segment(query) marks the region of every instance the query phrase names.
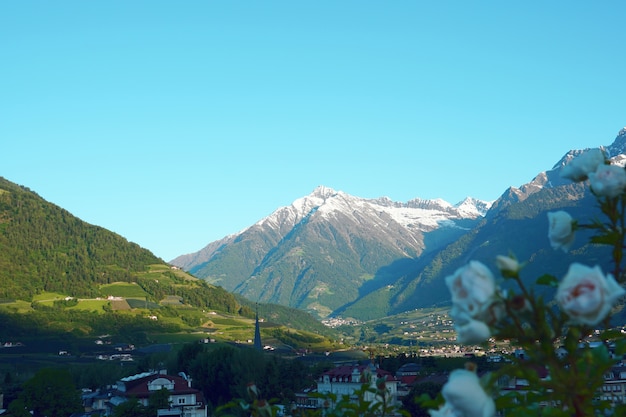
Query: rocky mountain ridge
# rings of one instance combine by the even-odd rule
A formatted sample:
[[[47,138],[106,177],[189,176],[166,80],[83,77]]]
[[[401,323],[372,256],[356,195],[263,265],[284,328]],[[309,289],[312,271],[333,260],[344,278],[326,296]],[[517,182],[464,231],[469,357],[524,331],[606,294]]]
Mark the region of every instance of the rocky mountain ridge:
[[[329,220],[335,218],[338,213],[351,217],[354,222],[362,224],[365,222],[363,214],[378,212],[377,216],[397,223],[411,230],[431,231],[443,226],[452,227],[460,227],[454,220],[474,220],[485,215],[492,203],[468,197],[454,206],[442,199],[412,199],[405,203],[393,201],[386,196],[375,199],[364,199],[324,186],[319,186],[308,195],[297,199],[289,206],[282,207],[253,225],[239,232],[210,243],[199,251],[190,254],[182,255],[169,262],[174,265],[186,269],[194,268],[199,264],[207,261],[222,248],[238,239],[239,237],[255,230],[274,231],[280,235],[285,236],[294,228],[315,214]],[[416,250],[423,249],[416,246]]]
[[[560,168],[583,150],[571,150],[552,169],[540,173],[530,182],[519,187],[510,187],[493,203],[468,198],[455,205],[439,200],[414,199],[405,203],[394,202],[388,198],[362,199],[321,185],[309,195],[296,200],[289,206],[283,207],[241,232],[211,243],[198,252],[176,258],[172,262],[197,276],[253,300],[282,304],[313,312],[322,317],[341,314],[364,318],[387,314],[443,301],[446,297],[441,286],[442,276],[474,255],[483,253],[486,261],[501,247],[523,246],[521,252],[535,258],[551,262],[546,254],[531,247],[528,242],[540,242],[543,237],[534,230],[543,230],[541,223],[546,210],[569,207],[585,216],[581,203],[589,195],[582,186],[563,180],[559,175]],[[606,152],[618,163],[625,159],[626,129],[622,129],[612,145],[605,147]],[[507,228],[517,229],[520,236],[517,240],[505,235]]]
[[[362,294],[388,284],[390,270],[402,269],[402,260],[407,261],[437,250],[470,229],[488,210],[490,203],[468,197],[455,206],[442,200],[414,199],[405,203],[394,202],[388,198],[364,199],[320,185],[311,194],[295,200],[291,205],[282,207],[243,231],[211,243],[198,252],[176,258],[171,263],[226,289],[253,300],[283,304],[315,312],[322,317],[328,315],[348,302],[354,301]]]

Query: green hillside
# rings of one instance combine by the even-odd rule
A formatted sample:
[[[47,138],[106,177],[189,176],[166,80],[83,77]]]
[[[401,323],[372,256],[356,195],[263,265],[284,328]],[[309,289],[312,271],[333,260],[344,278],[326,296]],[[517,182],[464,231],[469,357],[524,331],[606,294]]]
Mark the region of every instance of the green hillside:
[[[224,340],[252,337],[254,311],[249,301],[238,299],[223,288],[211,285],[167,264],[147,250],[106,229],[83,222],[65,210],[46,201],[30,190],[0,177],[0,321],[0,340],[45,338],[69,334],[76,338],[114,333],[123,340],[144,343],[158,339],[160,334],[197,333],[196,338],[218,331]],[[309,315],[284,312],[273,318],[274,326],[279,327],[286,323],[318,334],[321,324]],[[231,331],[214,324],[219,317],[234,317],[242,320],[242,328]]]
[[[163,262],[148,251],[105,229],[85,223],[65,210],[46,201],[28,189],[14,184],[0,177],[0,298],[30,300],[36,294],[43,291],[57,291],[75,296],[98,296],[96,284],[105,284],[118,281],[133,282],[137,273],[147,271],[149,265]]]

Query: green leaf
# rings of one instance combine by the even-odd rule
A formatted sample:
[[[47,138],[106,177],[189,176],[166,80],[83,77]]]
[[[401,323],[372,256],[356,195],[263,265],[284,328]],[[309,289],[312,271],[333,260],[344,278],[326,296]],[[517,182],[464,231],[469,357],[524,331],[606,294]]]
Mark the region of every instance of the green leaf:
[[[606,330],[602,331],[599,338],[602,340],[611,340],[615,339],[619,340],[623,339],[624,335],[622,334],[620,330],[616,329],[608,329],[610,330]]]
[[[543,285],[551,287],[555,287],[558,286],[558,279],[552,275],[548,274],[544,274],[537,279],[536,282],[537,285]]]
[[[622,355],[626,354],[626,339],[619,339],[615,341],[615,354],[618,355]]]
[[[620,236],[619,232],[615,231],[611,231],[604,234],[591,237],[590,241],[593,243],[599,244],[614,245],[620,243]]]

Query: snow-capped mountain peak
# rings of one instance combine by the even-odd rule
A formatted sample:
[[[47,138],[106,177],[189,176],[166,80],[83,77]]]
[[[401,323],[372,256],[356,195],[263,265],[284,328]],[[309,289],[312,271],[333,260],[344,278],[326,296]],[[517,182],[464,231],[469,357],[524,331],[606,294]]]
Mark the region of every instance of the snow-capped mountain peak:
[[[469,197],[455,206],[442,199],[433,199],[429,200],[416,198],[405,203],[393,201],[387,197],[382,197],[375,199],[367,199],[353,196],[326,186],[318,186],[313,192],[306,196],[297,199],[289,206],[279,208],[270,215],[256,223],[257,226],[279,229],[285,227],[290,228],[314,215],[329,220],[341,218],[343,222],[350,221],[356,224],[374,224],[381,228],[389,227],[389,220],[402,227],[412,230],[431,231],[442,226],[455,226],[454,220],[473,219],[484,216],[492,203],[486,202]]]
[[[454,206],[459,212],[464,214],[466,218],[467,217],[484,217],[490,208],[493,202],[488,202],[476,199],[472,197],[466,197],[464,200],[458,203]]]

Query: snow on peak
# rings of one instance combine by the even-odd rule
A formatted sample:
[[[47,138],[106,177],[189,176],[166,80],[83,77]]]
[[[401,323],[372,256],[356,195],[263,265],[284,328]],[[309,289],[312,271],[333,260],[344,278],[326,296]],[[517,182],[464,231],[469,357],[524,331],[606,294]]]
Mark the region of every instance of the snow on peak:
[[[626,127],[620,130],[617,136],[612,144],[603,150],[608,154],[609,158],[613,158],[617,156],[622,155],[626,153]]]
[[[425,199],[415,198],[406,203],[411,207],[426,209],[444,210],[444,211],[448,210],[453,207],[450,203],[440,198],[434,199]]]
[[[369,218],[372,222],[380,223],[380,227],[386,227],[386,222],[390,219],[404,227],[413,229],[432,230],[442,226],[454,226],[454,220],[473,219],[484,216],[492,203],[486,202],[468,197],[460,203],[454,206],[442,199],[435,199],[429,200],[416,198],[404,203],[393,201],[387,197],[382,197],[375,199],[368,199],[357,197],[323,186],[318,186],[311,194],[297,199],[289,206],[279,208],[269,216],[259,221],[257,225],[278,228],[285,226],[294,225],[315,213],[323,218],[330,219],[341,217],[348,218],[357,223],[363,222],[365,218]]]
[[[316,187],[310,195],[312,197],[316,197],[325,199],[337,194],[337,191],[331,188],[321,185]]]
[[[492,206],[493,202],[487,202],[470,197],[466,197],[464,200],[458,203],[454,207],[461,213],[467,217],[484,217],[491,206]]]

